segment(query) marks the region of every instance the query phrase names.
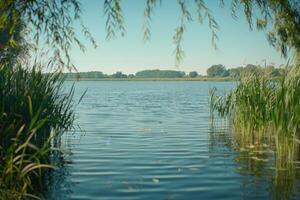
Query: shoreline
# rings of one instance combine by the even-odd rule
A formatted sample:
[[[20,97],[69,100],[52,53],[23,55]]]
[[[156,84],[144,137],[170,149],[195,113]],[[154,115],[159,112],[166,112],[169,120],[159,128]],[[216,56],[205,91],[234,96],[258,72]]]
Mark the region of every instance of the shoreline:
[[[224,81],[228,82],[233,81],[237,81],[237,80],[232,78],[226,77],[225,78],[221,77],[215,77],[217,78],[209,77],[200,77],[194,78],[185,77],[181,78],[103,78],[99,79],[91,78],[78,78],[80,79],[74,78],[67,78],[64,80],[69,81],[217,81],[224,82]]]

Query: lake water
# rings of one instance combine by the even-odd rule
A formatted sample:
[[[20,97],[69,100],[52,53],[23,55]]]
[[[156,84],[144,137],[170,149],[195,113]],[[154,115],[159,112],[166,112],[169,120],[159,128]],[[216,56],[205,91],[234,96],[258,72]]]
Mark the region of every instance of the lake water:
[[[299,169],[279,172],[274,165],[274,159],[262,162],[252,160],[246,155],[233,149],[231,143],[230,131],[221,129],[213,130],[209,123],[209,89],[215,87],[221,91],[230,90],[235,83],[227,82],[157,81],[84,81],[76,83],[76,100],[87,88],[87,93],[76,109],[77,118],[76,123],[81,126],[71,137],[64,141],[69,153],[64,157],[64,165],[53,179],[53,199],[93,199],[122,200],[147,199],[151,200],[214,199],[299,199],[300,178]],[[66,85],[72,85],[68,81]]]

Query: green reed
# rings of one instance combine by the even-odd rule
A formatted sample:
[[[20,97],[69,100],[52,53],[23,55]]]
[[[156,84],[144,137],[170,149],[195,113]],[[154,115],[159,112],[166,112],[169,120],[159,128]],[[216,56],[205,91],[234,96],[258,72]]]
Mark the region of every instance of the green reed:
[[[228,117],[236,130],[246,134],[255,142],[255,137],[259,134],[265,135],[269,133],[272,135],[282,135],[287,136],[295,140],[299,140],[300,122],[300,71],[297,66],[285,71],[287,72],[278,80],[274,80],[268,76],[269,75],[262,70],[246,75],[242,77],[236,88],[227,95],[221,96],[217,96],[214,91],[211,95],[211,113],[217,112],[222,117]]]
[[[264,70],[248,74],[241,78],[236,88],[226,95],[217,95],[216,89],[211,90],[210,104],[212,116],[216,113],[222,118],[224,118],[230,123],[232,131],[232,146],[238,153],[235,159],[241,167],[240,174],[248,173],[259,177],[263,173],[271,177],[270,186],[270,194],[273,199],[293,199],[293,194],[300,191],[297,188],[297,181],[300,176],[299,172],[300,150],[299,146],[300,128],[300,66],[294,66],[291,68],[287,68],[282,76],[276,80],[272,79]]]
[[[53,152],[59,147],[60,137],[64,131],[71,128],[74,120],[73,105],[72,99],[74,92],[73,86],[70,91],[64,93],[62,73],[55,73],[43,74],[37,64],[32,68],[23,68],[20,66],[13,67],[2,65],[0,68],[0,199],[29,199],[41,197],[41,192],[46,189],[44,178],[46,173],[49,169],[53,168],[51,156]]]

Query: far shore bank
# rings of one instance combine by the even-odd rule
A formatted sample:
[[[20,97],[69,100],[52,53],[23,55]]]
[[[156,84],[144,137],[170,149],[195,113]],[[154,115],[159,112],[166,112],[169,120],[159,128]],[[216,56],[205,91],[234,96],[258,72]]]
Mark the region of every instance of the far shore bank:
[[[230,77],[197,77],[193,78],[189,77],[175,78],[138,78],[134,77],[136,78],[77,78],[66,78],[67,81],[235,81],[237,80]]]

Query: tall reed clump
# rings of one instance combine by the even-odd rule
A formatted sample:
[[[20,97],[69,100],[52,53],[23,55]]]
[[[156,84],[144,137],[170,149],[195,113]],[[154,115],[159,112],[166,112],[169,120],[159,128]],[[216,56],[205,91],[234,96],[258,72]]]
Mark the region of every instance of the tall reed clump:
[[[44,178],[49,169],[53,168],[51,156],[53,152],[59,147],[60,136],[66,130],[72,127],[74,118],[72,97],[74,92],[74,88],[63,94],[63,79],[60,73],[43,74],[37,65],[32,68],[23,68],[20,66],[13,67],[1,64],[0,69],[0,199],[21,199],[42,197],[41,192],[46,189]]]
[[[300,153],[298,148],[299,144],[300,130],[300,66],[296,65],[286,69],[284,74],[278,80],[274,80],[264,71],[257,71],[242,77],[236,88],[227,95],[218,97],[214,91],[211,95],[211,113],[217,112],[219,116],[227,118],[233,127],[235,140],[238,146],[245,145],[252,148],[260,144],[275,144],[276,150],[276,159],[282,159],[286,161],[291,162],[298,158]]]

